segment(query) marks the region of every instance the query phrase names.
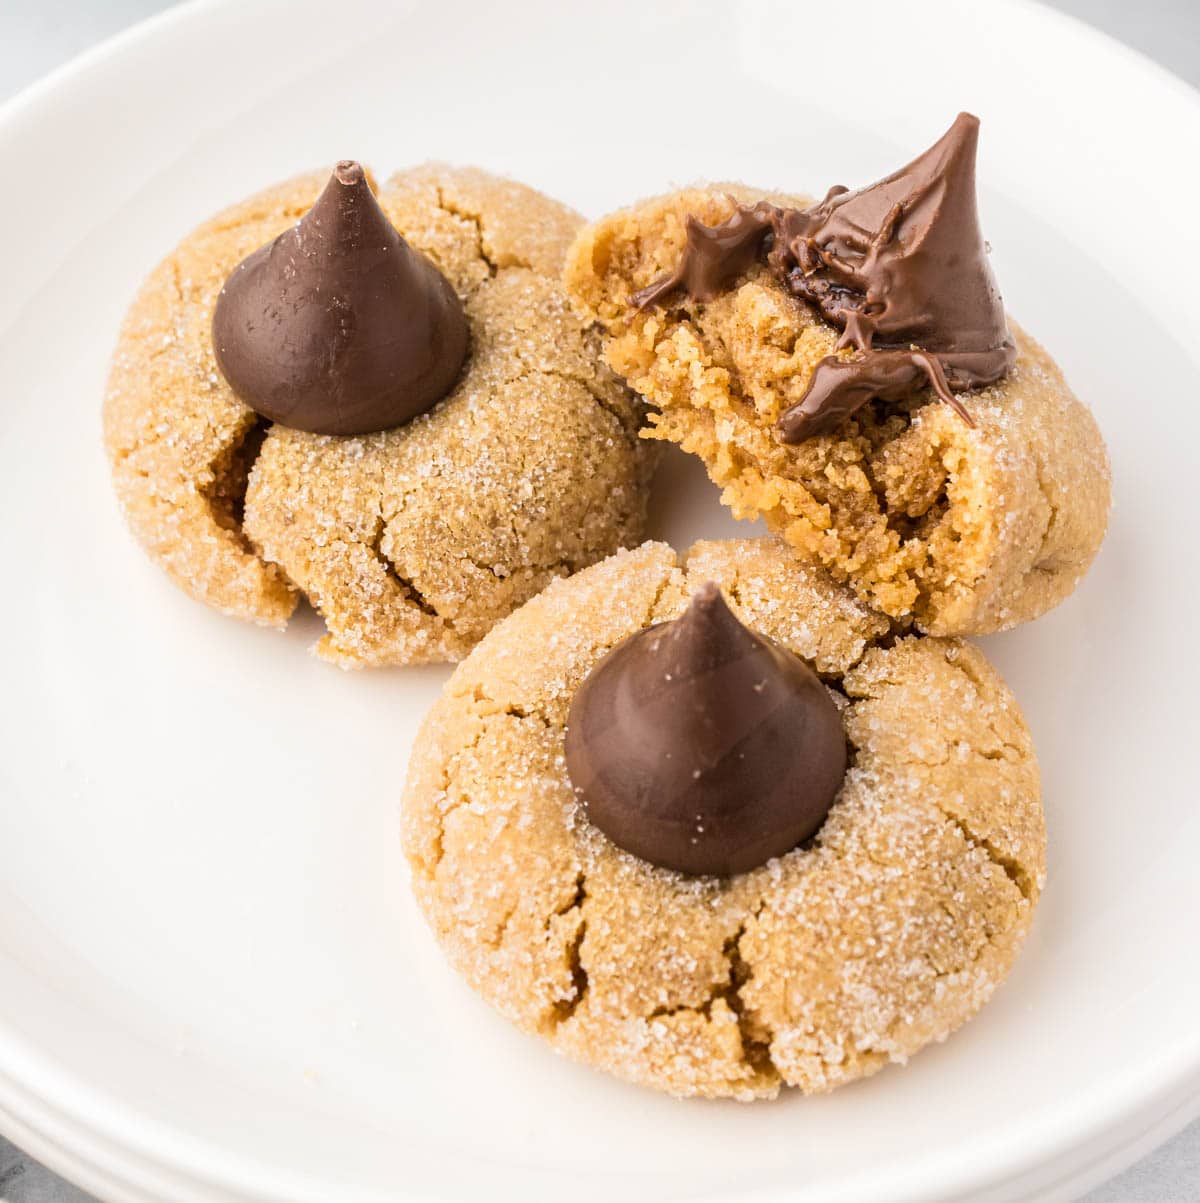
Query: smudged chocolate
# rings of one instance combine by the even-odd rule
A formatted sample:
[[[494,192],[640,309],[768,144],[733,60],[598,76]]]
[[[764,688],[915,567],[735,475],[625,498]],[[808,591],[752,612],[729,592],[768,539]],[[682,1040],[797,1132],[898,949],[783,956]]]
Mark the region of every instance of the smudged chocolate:
[[[917,159],[876,183],[854,192],[835,186],[820,203],[805,209],[786,209],[767,202],[740,206],[728,221],[710,228],[689,217],[685,251],[676,270],[630,298],[639,309],[656,304],[680,288],[695,301],[711,300],[762,259],[792,294],[814,305],[826,319],[843,329],[837,348],[857,351],[855,358],[826,357],[817,365],[803,398],[779,418],[781,440],[790,444],[832,431],[869,401],[902,402],[928,386],[970,424],[972,418],[954,393],[994,383],[1010,370],[1016,353],[978,222],[975,181],[979,119],[962,112],[944,136]]]

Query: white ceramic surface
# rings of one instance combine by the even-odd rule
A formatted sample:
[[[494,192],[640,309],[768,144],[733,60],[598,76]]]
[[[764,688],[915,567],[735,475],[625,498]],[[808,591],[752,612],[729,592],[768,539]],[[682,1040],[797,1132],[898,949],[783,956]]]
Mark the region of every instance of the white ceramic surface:
[[[852,28],[790,0],[721,4],[341,4],[224,1],[179,9],[92,53],[0,111],[0,444],[0,619],[7,633],[0,686],[0,1128],[107,1200],[133,1201],[628,1200],[1063,1199],[1125,1164],[1200,1110],[1200,964],[1192,949],[1200,916],[1196,647],[1188,616],[1196,593],[1194,448],[1187,436],[1197,400],[1200,250],[1194,214],[1200,110],[1194,93],[1111,42],[1019,0],[987,5],[858,1]],[[187,601],[130,544],[109,494],[99,443],[98,401],[115,326],[138,281],[180,234],[220,205],[290,171],[355,154],[382,171],[430,156],[481,164],[532,182],[594,214],[672,183],[708,175],[807,189],[873,178],[929,143],[961,106],[984,117],[981,175],[983,219],[1010,308],[1052,350],[1097,414],[1113,451],[1117,506],[1106,550],[1078,596],[1032,627],[984,641],[1021,699],[1042,753],[1051,843],[1050,879],[1033,936],[1009,983],[974,1024],[912,1064],[826,1098],[749,1107],[671,1102],[573,1066],[505,1026],[452,976],[409,902],[395,813],[414,727],[447,674],[440,668],[346,676],[305,654],[319,627],[311,615],[283,636],[243,627]],[[694,465],[677,457],[659,483],[656,531],[678,542],[734,530]]]

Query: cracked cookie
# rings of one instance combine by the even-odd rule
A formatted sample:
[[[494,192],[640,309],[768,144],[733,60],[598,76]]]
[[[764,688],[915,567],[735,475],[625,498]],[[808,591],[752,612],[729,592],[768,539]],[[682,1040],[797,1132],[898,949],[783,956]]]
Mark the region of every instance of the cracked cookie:
[[[1110,503],[1109,463],[1097,426],[1048,354],[1019,328],[1008,328],[975,216],[974,152],[977,121],[964,113],[941,141],[907,167],[858,193],[834,188],[820,204],[736,185],[687,189],[614,213],[581,232],[568,255],[565,283],[579,314],[603,330],[607,363],[654,407],[645,437],[671,441],[700,457],[737,518],[760,517],[805,558],[820,563],[874,608],[931,634],[986,633],[1033,619],[1066,598],[1087,569],[1103,540]]]
[[[304,596],[326,621],[318,654],[345,667],[460,659],[496,622],[558,575],[568,574],[641,537],[650,462],[638,438],[640,403],[597,360],[593,341],[570,311],[558,278],[566,248],[581,222],[573,212],[529,188],[473,169],[428,165],[396,174],[378,192],[378,202],[405,252],[448,282],[444,319],[428,338],[454,340],[456,307],[466,319],[466,361],[440,373],[413,369],[408,396],[390,399],[390,429],[353,433],[313,433],[313,429],[362,430],[362,414],[348,411],[298,430],[282,424],[290,413],[312,413],[343,380],[309,364],[275,363],[291,346],[263,346],[263,331],[240,310],[222,325],[232,340],[218,364],[211,330],[223,284],[245,280],[246,306],[261,305],[250,270],[281,256],[264,245],[302,227],[328,177],[319,173],[290,180],[230,208],[189,235],[150,276],[123,322],[104,405],[104,428],[115,488],[136,537],[179,586],[222,612],[281,628]],[[268,421],[240,399],[243,387],[261,389],[262,364],[289,375],[291,391],[279,422]],[[392,365],[365,357],[353,364],[354,382],[379,391]],[[367,189],[357,164],[338,164],[345,187]],[[330,336],[343,337],[347,322],[334,322]]]
[[[1008,972],[1029,927],[1044,878],[1044,832],[1037,764],[1027,730],[1011,694],[978,650],[953,638],[893,635],[888,621],[774,539],[698,543],[682,558],[662,543],[623,552],[546,590],[498,626],[457,669],[415,743],[404,797],[404,843],[419,904],[455,967],[501,1014],[569,1056],[635,1082],[682,1095],[751,1098],[774,1095],[783,1084],[818,1093],[872,1073],[944,1037],[977,1011]],[[621,641],[684,613],[694,592],[714,582],[741,624],[808,664],[825,684],[843,725],[850,764],[822,826],[800,846],[735,877],[686,876],[622,850],[588,820],[567,771],[566,720],[582,683]]]

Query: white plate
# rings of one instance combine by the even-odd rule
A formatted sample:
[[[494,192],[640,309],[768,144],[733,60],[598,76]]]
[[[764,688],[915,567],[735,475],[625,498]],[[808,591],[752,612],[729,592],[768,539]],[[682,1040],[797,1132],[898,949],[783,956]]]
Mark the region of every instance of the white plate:
[[[731,5],[396,4],[228,1],[179,9],[92,53],[0,113],[0,439],[0,614],[7,636],[0,682],[0,1126],[104,1197],[124,1201],[608,1200],[1061,1199],[1124,1164],[1200,1110],[1199,809],[1194,451],[1200,328],[1196,202],[1200,104],[1186,87],[1085,28],[1026,3],[896,5],[867,0],[839,12],[780,0]],[[982,114],[982,209],[1008,303],[1052,350],[1097,414],[1113,449],[1117,504],[1106,550],[1078,595],[1040,623],[985,642],[1024,704],[1042,755],[1051,841],[1050,879],[1033,936],[1008,985],[968,1029],[910,1065],[829,1097],[750,1107],[677,1103],[572,1066],[509,1028],[454,979],[411,906],[396,836],[396,808],[412,733],[446,670],[339,674],[304,653],[317,630],[311,617],[281,637],[223,619],[186,600],[131,546],[110,497],[99,443],[98,403],[115,326],[141,277],[186,229],[223,204],[288,172],[354,154],[383,171],[431,156],[484,165],[532,182],[594,214],[678,180],[732,177],[810,190],[873,179],[933,140],[962,106]],[[676,459],[659,488],[659,529],[678,541],[734,530],[695,467]]]

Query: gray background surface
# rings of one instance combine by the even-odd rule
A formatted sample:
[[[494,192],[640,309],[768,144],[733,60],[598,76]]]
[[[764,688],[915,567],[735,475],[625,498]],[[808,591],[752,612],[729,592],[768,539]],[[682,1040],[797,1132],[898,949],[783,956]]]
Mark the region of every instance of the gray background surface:
[[[140,19],[170,6],[163,0],[0,0],[0,103],[71,56]],[[1087,21],[1146,54],[1200,88],[1200,0],[1051,0],[1051,6]],[[1199,1120],[1163,1147],[1087,1197],[1085,1203],[1196,1203],[1200,1198],[1200,1124]],[[0,1203],[92,1203],[91,1198],[57,1178],[0,1136]]]

